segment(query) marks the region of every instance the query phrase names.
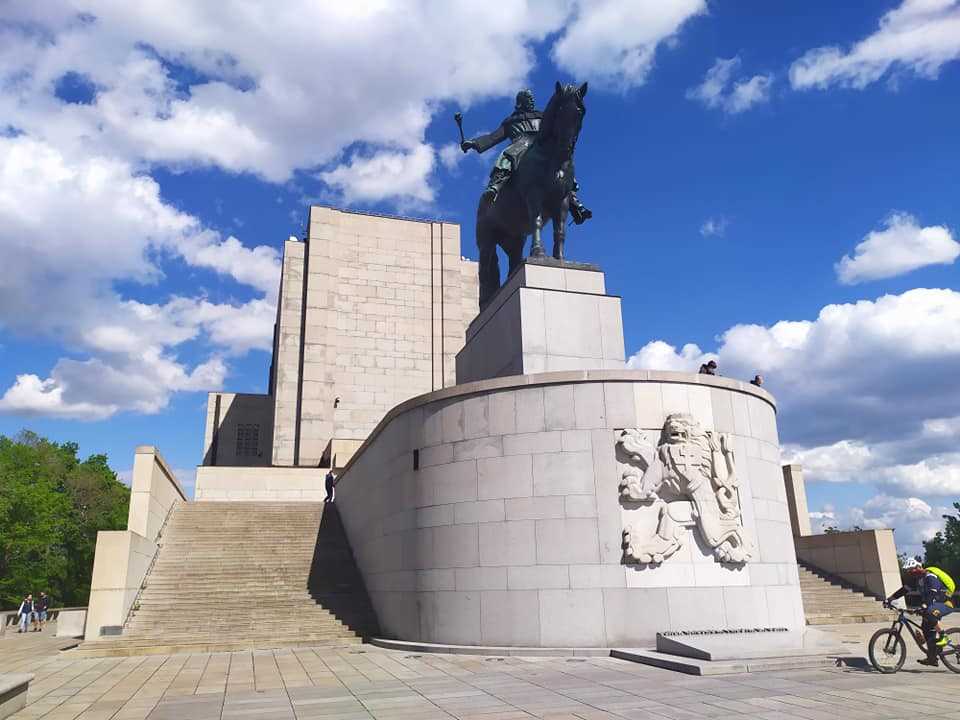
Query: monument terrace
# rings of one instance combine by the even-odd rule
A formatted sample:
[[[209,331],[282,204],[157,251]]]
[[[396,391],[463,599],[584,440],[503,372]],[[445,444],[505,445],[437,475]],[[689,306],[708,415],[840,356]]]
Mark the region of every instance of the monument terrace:
[[[812,626],[885,619],[879,601],[900,585],[891,530],[812,535],[800,466],[781,467],[775,398],[757,385],[712,375],[626,368],[620,298],[609,293],[600,267],[566,259],[567,217],[577,237],[588,236],[591,212],[578,196],[572,156],[584,120],[587,85],[558,85],[542,113],[525,90],[497,132],[461,141],[464,153],[509,140],[479,201],[475,231],[479,262],[463,258],[459,224],[375,215],[311,206],[304,238],[285,242],[267,394],[210,392],[195,498],[188,502],[173,473],[154,447],[137,449],[128,530],[100,534],[81,656],[340,646],[366,640],[387,649],[488,654],[609,655],[697,674],[830,664],[842,653],[837,640]],[[552,227],[550,256],[541,235]]]

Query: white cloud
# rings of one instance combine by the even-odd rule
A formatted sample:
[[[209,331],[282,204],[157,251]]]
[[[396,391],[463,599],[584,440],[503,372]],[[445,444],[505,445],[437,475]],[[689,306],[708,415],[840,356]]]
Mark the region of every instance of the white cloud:
[[[778,402],[778,421],[785,461],[801,462],[810,481],[863,483],[881,488],[888,496],[953,499],[960,496],[960,384],[956,368],[960,367],[960,291],[918,288],[898,295],[886,295],[875,300],[825,306],[814,320],[781,321],[769,326],[736,324],[721,335],[716,355],[689,343],[680,350],[660,340],[651,342],[630,358],[629,367],[694,371],[706,358],[716,357],[723,375],[745,379],[760,371]],[[936,512],[926,527],[943,526]]]
[[[862,506],[854,506],[840,512],[829,505],[821,511],[809,512],[814,532],[823,532],[826,528],[835,527],[841,530],[851,529],[855,526],[865,529],[894,528],[897,551],[911,555],[923,556],[922,541],[931,539],[937,531],[943,528],[943,514],[950,512],[950,508],[942,505],[932,505],[920,498],[911,496],[900,497],[881,494],[867,500]]]
[[[741,65],[741,59],[736,56],[729,59],[718,58],[714,64],[707,72],[703,81],[699,86],[689,89],[686,94],[687,98],[701,102],[707,107],[721,110],[730,114],[737,114],[745,111],[758,104],[769,101],[773,77],[769,74],[755,75],[747,79],[734,79],[734,75]]]
[[[0,279],[0,326],[20,336],[54,339],[87,359],[61,359],[45,378],[34,372],[22,372],[0,399],[0,411],[102,420],[120,411],[155,412],[165,407],[172,392],[217,388],[227,371],[219,352],[236,353],[270,346],[280,259],[271,247],[247,248],[234,238],[225,239],[203,227],[198,220],[163,203],[157,183],[122,160],[101,156],[71,156],[27,135],[0,138],[0,246],[5,250],[5,271]],[[200,298],[174,298],[158,305],[119,297],[113,284],[121,280],[152,284],[164,277],[158,260],[165,255],[179,256],[191,266],[211,268],[265,294],[243,303],[219,304]],[[191,368],[177,359],[174,348],[203,335],[217,348],[209,358]]]
[[[511,0],[499,3],[495,12],[471,4],[426,2],[324,3],[300,0],[269,8],[232,0],[206,6],[183,0],[132,6],[100,0],[71,0],[17,11],[44,30],[41,34],[8,30],[0,43],[0,73],[15,81],[0,97],[0,116],[60,146],[80,146],[134,160],[171,165],[212,165],[234,172],[252,172],[272,181],[286,181],[296,169],[324,169],[357,143],[375,154],[385,151],[417,152],[434,111],[445,101],[463,105],[518,89],[536,60],[532,45],[560,29],[570,10],[566,3],[548,4]],[[87,76],[98,89],[92,105],[64,104],[51,95],[55,81],[68,70]],[[194,70],[199,77],[186,89],[170,62]],[[83,23],[75,18],[80,11],[95,19]]]
[[[944,452],[923,457],[913,462],[902,462],[924,450],[916,437],[909,436],[903,440],[888,441],[872,444],[846,439],[827,445],[807,448],[784,448],[784,461],[803,465],[808,480],[843,483],[852,482],[869,483],[899,494],[910,493],[931,496],[960,496],[960,452]],[[937,448],[937,444],[928,444],[927,449]]]
[[[457,170],[461,161],[465,156],[458,143],[448,143],[439,149],[437,154],[441,163],[447,170],[452,172]]]
[[[839,281],[845,284],[854,284],[866,281],[898,276],[922,267],[937,264],[952,264],[960,254],[960,246],[946,226],[933,226],[921,227],[913,216],[905,213],[894,213],[885,222],[885,229],[870,232],[855,248],[853,256],[846,255],[836,264],[835,268]]]
[[[790,69],[791,84],[795,89],[825,88],[831,85],[840,85],[861,89],[877,81],[890,71],[912,72],[921,77],[935,78],[944,64],[960,58],[960,2],[956,0],[904,0],[901,5],[883,15],[875,32],[845,51],[835,46],[812,49],[794,62]]]
[[[561,31],[556,57],[627,87],[643,82],[658,44],[671,40],[687,18],[705,11],[705,0],[629,3],[607,2],[591,11],[574,3],[504,0],[495,11],[466,3],[400,2],[326,3],[298,0],[270,7],[229,0],[213,5],[181,0],[131,5],[104,0],[50,0],[39,4],[6,3],[0,11],[0,118],[15,131],[0,137],[0,244],[6,263],[0,279],[0,328],[19,337],[54,339],[68,356],[47,369],[24,368],[3,392],[1,411],[97,418],[124,411],[156,412],[177,392],[222,381],[230,356],[270,345],[279,262],[278,252],[269,246],[249,247],[235,237],[225,237],[164,201],[149,171],[160,166],[178,170],[204,165],[284,183],[300,170],[322,179],[347,202],[390,201],[400,206],[431,203],[437,152],[424,139],[434,113],[511,93],[523,85],[536,60],[534,45]],[[163,295],[164,272],[171,256],[238,282],[229,302],[215,302],[207,293]],[[59,81],[70,72],[93,89],[84,102],[66,102],[55,95]]]
[[[223,361],[216,357],[198,365],[189,373],[172,358],[161,356],[152,347],[139,357],[132,355],[105,361],[98,358],[81,361],[61,359],[52,370],[50,377],[42,380],[34,374],[18,375],[15,383],[0,398],[0,411],[27,415],[42,415],[87,420],[102,420],[124,409],[152,415],[165,408],[172,392],[214,390],[220,388],[227,370]]]
[[[652,69],[657,49],[661,44],[673,42],[681,27],[692,18],[707,12],[706,0],[575,0],[575,14],[554,46],[551,54],[556,64],[581,80],[623,90],[643,85]]]
[[[430,203],[434,198],[434,190],[428,182],[435,164],[434,150],[428,145],[419,145],[409,151],[381,151],[367,157],[355,155],[348,164],[343,164],[331,171],[319,174],[321,179],[339,192],[346,203],[361,203],[389,199],[402,204],[413,202],[424,204]]]
[[[701,226],[699,232],[704,237],[723,237],[729,225],[729,220],[725,217],[721,216],[716,218],[712,217],[708,218]]]
[[[703,362],[718,357],[713,354],[704,354],[696,344],[691,343],[685,344],[678,354],[675,347],[663,341],[658,340],[646,344],[640,351],[629,358],[627,362],[627,367],[633,369],[652,369],[695,372]]]

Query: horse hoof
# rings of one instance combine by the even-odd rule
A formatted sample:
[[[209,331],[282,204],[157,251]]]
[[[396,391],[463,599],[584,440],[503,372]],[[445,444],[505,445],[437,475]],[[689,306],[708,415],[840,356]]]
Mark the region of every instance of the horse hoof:
[[[536,248],[536,247],[531,250],[531,257],[537,258],[541,258],[547,256],[543,248]]]

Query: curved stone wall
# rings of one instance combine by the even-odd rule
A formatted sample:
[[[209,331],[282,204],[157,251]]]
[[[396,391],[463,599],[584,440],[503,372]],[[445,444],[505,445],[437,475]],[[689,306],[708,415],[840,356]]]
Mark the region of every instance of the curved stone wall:
[[[560,647],[600,647],[648,644],[662,630],[773,627],[801,628],[804,623],[793,542],[780,465],[774,401],[765,391],[737,381],[690,374],[623,370],[550,373],[469,383],[415,398],[391,410],[348,466],[337,483],[337,503],[384,635],[405,640],[458,644]],[[710,502],[687,502],[693,494],[668,503],[630,500],[654,486],[669,501],[670,469],[690,451],[673,448],[668,455],[626,453],[622,433],[656,444],[668,415],[688,415],[706,431],[699,469],[717,467],[711,492],[725,492],[728,457],[739,483],[725,517],[735,517],[750,556],[744,563],[719,562],[696,521],[710,512]],[[649,539],[658,533],[678,538],[661,563],[639,564],[623,548],[625,527]],[[626,490],[626,480],[640,483]]]

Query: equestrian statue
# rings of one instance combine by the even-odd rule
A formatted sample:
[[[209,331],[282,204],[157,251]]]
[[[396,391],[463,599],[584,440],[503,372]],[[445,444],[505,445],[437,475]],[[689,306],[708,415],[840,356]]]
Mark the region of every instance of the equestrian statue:
[[[511,144],[500,153],[491,172],[489,182],[480,199],[477,212],[476,236],[479,252],[480,309],[484,307],[500,287],[500,273],[497,246],[501,247],[508,256],[510,273],[522,262],[526,237],[532,234],[531,257],[546,257],[540,231],[548,220],[553,224],[553,258],[563,261],[565,232],[568,212],[579,226],[593,215],[577,197],[578,184],[575,177],[573,155],[586,110],[583,99],[587,92],[587,82],[578,87],[557,82],[555,92],[543,112],[536,111],[534,97],[530,90],[522,90],[517,94],[515,109],[493,132],[467,140],[462,136],[462,115],[454,115],[461,132],[461,149],[465,153],[472,149],[481,153],[507,139]]]

